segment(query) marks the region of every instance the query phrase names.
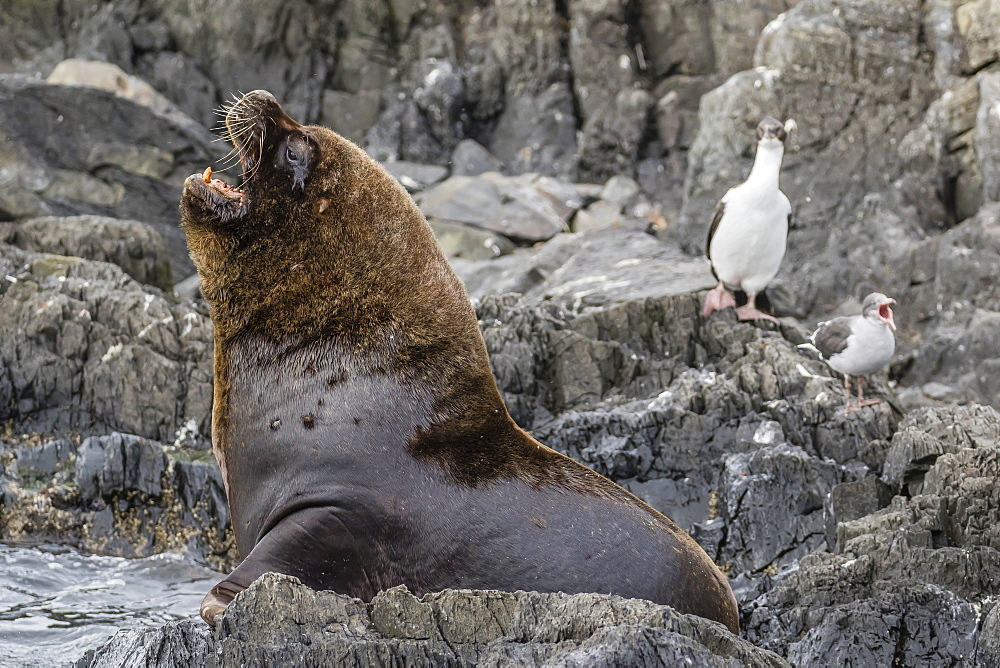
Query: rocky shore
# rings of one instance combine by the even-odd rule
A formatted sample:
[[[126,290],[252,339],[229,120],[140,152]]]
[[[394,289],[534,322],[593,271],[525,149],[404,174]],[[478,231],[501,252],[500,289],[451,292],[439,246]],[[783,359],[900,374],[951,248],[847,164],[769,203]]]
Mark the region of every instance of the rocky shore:
[[[1000,12],[984,0],[767,0],[747,10],[742,2],[650,2],[352,3],[262,2],[255,17],[214,13],[194,17],[161,0],[118,1],[85,7],[54,0],[0,11],[0,172],[0,541],[59,541],[91,552],[132,557],[170,551],[223,571],[237,561],[220,475],[209,451],[213,332],[176,222],[180,184],[188,174],[223,164],[225,149],[210,140],[211,110],[235,89],[269,88],[299,117],[328,125],[364,145],[414,195],[474,300],[497,380],[513,417],[539,439],[622,484],[688,529],[730,576],[742,613],[742,637],[661,606],[594,595],[446,591],[420,600],[395,589],[366,604],[268,575],[240,597],[215,633],[193,621],[119,634],[78,665],[173,665],[298,662],[603,665],[691,660],[696,665],[996,665],[1000,660],[1000,352],[1000,179]],[[753,127],[763,112],[797,120],[781,183],[795,210],[787,257],[771,294],[781,325],[739,323],[729,311],[702,319],[698,293],[714,283],[701,248],[712,204],[750,168]],[[840,379],[797,346],[820,318],[858,310],[858,298],[875,288],[899,300],[897,356],[871,389],[883,404],[845,415]]]

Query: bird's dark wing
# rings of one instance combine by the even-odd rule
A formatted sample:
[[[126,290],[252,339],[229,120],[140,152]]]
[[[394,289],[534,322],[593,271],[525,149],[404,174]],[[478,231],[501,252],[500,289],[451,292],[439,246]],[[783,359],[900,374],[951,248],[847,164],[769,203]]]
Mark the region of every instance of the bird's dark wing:
[[[828,359],[832,356],[843,351],[847,346],[848,337],[852,334],[851,317],[839,317],[828,321],[820,323],[816,330],[810,337],[810,341],[824,359]]]
[[[723,216],[725,208],[724,200],[720,200],[717,204],[715,208],[712,221],[708,233],[705,252],[706,256],[710,261],[712,273],[716,280],[720,280],[711,261],[710,248],[712,240]]]

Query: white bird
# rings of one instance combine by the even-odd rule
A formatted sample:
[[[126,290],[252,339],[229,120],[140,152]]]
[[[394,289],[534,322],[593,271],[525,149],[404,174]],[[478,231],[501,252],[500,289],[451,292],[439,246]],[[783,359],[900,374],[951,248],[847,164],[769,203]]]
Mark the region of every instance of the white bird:
[[[864,299],[861,315],[839,317],[820,323],[810,337],[810,344],[800,344],[800,348],[809,348],[818,352],[831,368],[843,374],[846,399],[845,411],[849,412],[880,403],[879,399],[865,400],[863,396],[863,377],[885,367],[890,361],[894,352],[895,341],[893,332],[896,328],[890,305],[897,302],[881,293],[871,293]],[[851,406],[850,376],[857,376],[857,404]]]
[[[748,302],[735,310],[740,320],[765,319],[776,321],[774,317],[758,310],[756,300],[777,273],[784,255],[791,212],[790,200],[779,190],[779,175],[783,156],[786,127],[769,115],[761,120],[756,129],[758,142],[753,166],[746,181],[730,189],[717,204],[709,231],[706,252],[718,284],[706,297],[703,313],[705,317],[714,311],[737,305],[732,290],[738,289],[746,293]],[[789,128],[795,125],[789,120]]]

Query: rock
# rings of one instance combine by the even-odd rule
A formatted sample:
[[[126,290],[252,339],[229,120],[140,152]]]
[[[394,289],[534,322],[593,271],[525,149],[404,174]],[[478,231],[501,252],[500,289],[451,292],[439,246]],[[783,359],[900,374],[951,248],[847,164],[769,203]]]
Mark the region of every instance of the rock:
[[[641,191],[638,183],[628,177],[620,175],[614,175],[604,185],[599,195],[600,199],[612,202],[622,207],[626,207],[634,203],[634,201],[639,195]]]
[[[537,172],[574,180],[577,174],[576,147],[576,131],[570,122],[573,117],[573,97],[569,86],[564,83],[556,83],[534,95],[523,95],[513,99],[505,107],[488,144],[489,150],[513,173]]]
[[[870,475],[859,480],[844,482],[836,485],[832,490],[827,508],[827,518],[826,527],[828,548],[836,548],[837,524],[852,521],[873,513],[887,506],[892,498],[891,488],[876,477]]]
[[[203,130],[197,132],[157,115],[149,109],[106,92],[89,88],[64,86],[0,77],[0,167],[8,176],[0,184],[0,219],[17,220],[41,216],[90,214],[148,223],[163,237],[175,276],[179,278],[194,273],[177,220],[178,193],[185,178],[221,158],[218,148],[210,144]]]
[[[76,664],[80,668],[119,665],[174,666],[177,662],[220,665],[267,665],[366,666],[375,664],[438,665],[579,665],[622,665],[691,663],[710,666],[787,666],[774,654],[760,650],[712,622],[645,601],[595,594],[578,595],[458,590],[447,590],[418,599],[401,586],[378,594],[370,604],[334,593],[312,591],[291,577],[267,573],[237,597],[226,612],[215,634],[187,622],[171,623],[157,630],[121,632],[99,649],[90,652]]]
[[[154,665],[152,656],[162,666],[191,666],[203,662],[208,655],[212,644],[212,637],[209,627],[200,621],[185,620],[178,622],[170,622],[157,629],[151,629],[120,631],[101,648],[88,650],[74,665],[80,668],[114,667],[118,668]]]
[[[1000,201],[1000,156],[997,152],[997,146],[1000,142],[1000,73],[988,73],[979,78],[979,105],[976,111],[974,144],[977,164],[980,168],[983,182],[983,198],[987,201]]]
[[[539,241],[548,239],[566,228],[565,220],[547,197],[535,190],[499,176],[486,174],[478,177],[454,176],[435,187],[421,193],[417,201],[424,215],[432,222],[438,220],[465,224],[485,230],[497,232],[513,239],[525,241]]]
[[[75,479],[84,499],[93,499],[118,493],[132,491],[154,496],[162,493],[161,480],[167,466],[167,458],[160,445],[138,437],[115,433],[105,437],[91,437],[85,440],[80,447],[76,462]]]
[[[971,2],[964,2],[955,8],[955,23],[962,38],[965,52],[967,56],[967,66],[972,72],[977,71],[1000,58],[1000,41],[997,37],[996,29],[1000,26],[1000,8],[987,0],[975,0]]]
[[[470,139],[464,139],[457,144],[451,158],[451,170],[453,175],[460,176],[476,176],[486,172],[499,172],[503,164],[484,147],[474,140]]]
[[[65,439],[57,439],[34,446],[25,446],[17,449],[16,454],[17,470],[20,477],[42,479],[53,477],[61,467],[67,464],[75,453],[76,449],[71,442]]]
[[[68,217],[47,217],[28,219],[14,225],[8,242],[29,251],[73,256],[116,264],[134,279],[169,292],[172,288],[170,264],[162,236],[149,226],[141,222],[96,216],[72,216]]]
[[[1000,426],[1000,415],[991,409],[970,406],[980,431],[972,438],[953,428],[960,416],[954,410],[925,410],[902,424],[901,435],[922,428],[950,439],[956,449],[928,464],[921,488],[911,497],[896,496],[887,507],[858,519],[838,523],[836,553],[814,554],[801,560],[798,567],[776,576],[771,589],[743,609],[749,620],[745,625],[748,637],[802,665],[859,660],[875,665],[964,663],[977,654],[989,657],[994,643],[981,624],[983,603],[995,594],[1000,563],[995,522],[974,520],[994,516],[1000,509],[995,481],[1000,447],[994,434]]]
[[[449,175],[446,168],[434,165],[426,165],[404,161],[392,161],[384,164],[385,169],[410,192],[418,192],[442,181]]]
[[[883,480],[898,492],[904,489],[911,494],[920,494],[923,488],[925,475],[940,456],[972,447],[981,447],[1000,442],[1000,416],[992,408],[974,405],[969,407],[958,407],[942,409],[923,408],[912,411],[899,426],[891,441],[885,460]]]
[[[238,561],[221,474],[215,462],[184,460],[199,454],[127,434],[88,437],[78,446],[71,440],[57,440],[33,446],[30,440],[13,447],[15,467],[0,468],[0,540],[56,542],[94,553],[135,558],[171,550],[219,570],[230,570]]]
[[[824,501],[836,486],[855,477],[851,472],[833,462],[812,457],[800,448],[781,444],[763,447],[753,452],[726,455],[720,498],[727,538],[717,557],[721,562],[731,564],[736,572],[758,572],[766,568],[776,569],[799,559],[821,547],[826,542],[826,521],[824,515]],[[776,499],[773,489],[782,489]]]
[[[470,17],[464,42],[477,45],[488,55],[483,64],[496,63],[486,71],[495,72],[504,92],[502,100],[490,106],[501,109],[495,113],[493,127],[483,144],[513,173],[537,172],[554,176],[574,178],[577,167],[577,124],[573,92],[562,41],[564,15],[560,13],[559,4],[551,0],[516,0],[493,6]],[[470,73],[470,81],[480,74],[480,70]]]
[[[56,65],[46,79],[46,83],[76,86],[85,86],[104,90],[148,108],[156,114],[163,117],[195,134],[205,135],[205,140],[210,140],[203,128],[169,100],[140,78],[126,73],[116,65],[105,62],[70,58]]]
[[[573,218],[572,230],[579,233],[605,229],[613,227],[621,227],[624,219],[620,206],[615,203],[601,200],[592,204],[585,209],[579,210]]]
[[[702,259],[693,259],[675,249],[660,243],[650,235],[631,229],[605,229],[581,234],[559,235],[539,249],[513,254],[498,275],[477,285],[474,281],[481,271],[490,266],[479,263],[458,267],[458,273],[466,282],[471,295],[475,297],[512,292],[520,293],[530,301],[551,300],[572,307],[607,305],[644,297],[677,294],[710,286],[713,282],[708,263]]]
[[[582,124],[579,142],[580,175],[585,179],[603,181],[617,173],[630,171],[638,155],[640,141],[647,131],[650,110],[654,101],[648,91],[644,90],[637,76],[636,53],[629,43],[625,5],[613,0],[581,0],[569,5],[569,55],[574,74],[573,84]]]
[[[11,421],[20,429],[42,434],[56,430],[82,430],[95,434],[123,431],[159,441],[173,442],[179,430],[191,419],[202,444],[209,432],[212,395],[212,353],[210,319],[191,308],[171,303],[158,291],[133,281],[115,265],[61,256],[31,253],[0,243],[0,274],[11,277],[0,282],[0,292],[4,305],[0,317],[0,420]]]
[[[430,225],[446,257],[450,259],[461,259],[473,261],[480,261],[492,259],[510,252],[516,247],[507,237],[471,226],[440,220],[432,220]]]
[[[381,95],[376,91],[360,91],[354,94],[344,91],[323,91],[320,124],[335,130],[339,134],[356,143],[363,143],[368,132],[377,122],[381,104]]]

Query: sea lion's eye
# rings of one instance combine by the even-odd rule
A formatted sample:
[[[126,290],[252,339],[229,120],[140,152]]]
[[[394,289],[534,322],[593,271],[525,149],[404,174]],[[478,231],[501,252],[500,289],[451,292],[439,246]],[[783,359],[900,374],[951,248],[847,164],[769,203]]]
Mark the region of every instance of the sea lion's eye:
[[[287,146],[286,149],[286,159],[289,163],[294,164],[298,163],[299,157],[297,153],[293,150],[291,146]]]

